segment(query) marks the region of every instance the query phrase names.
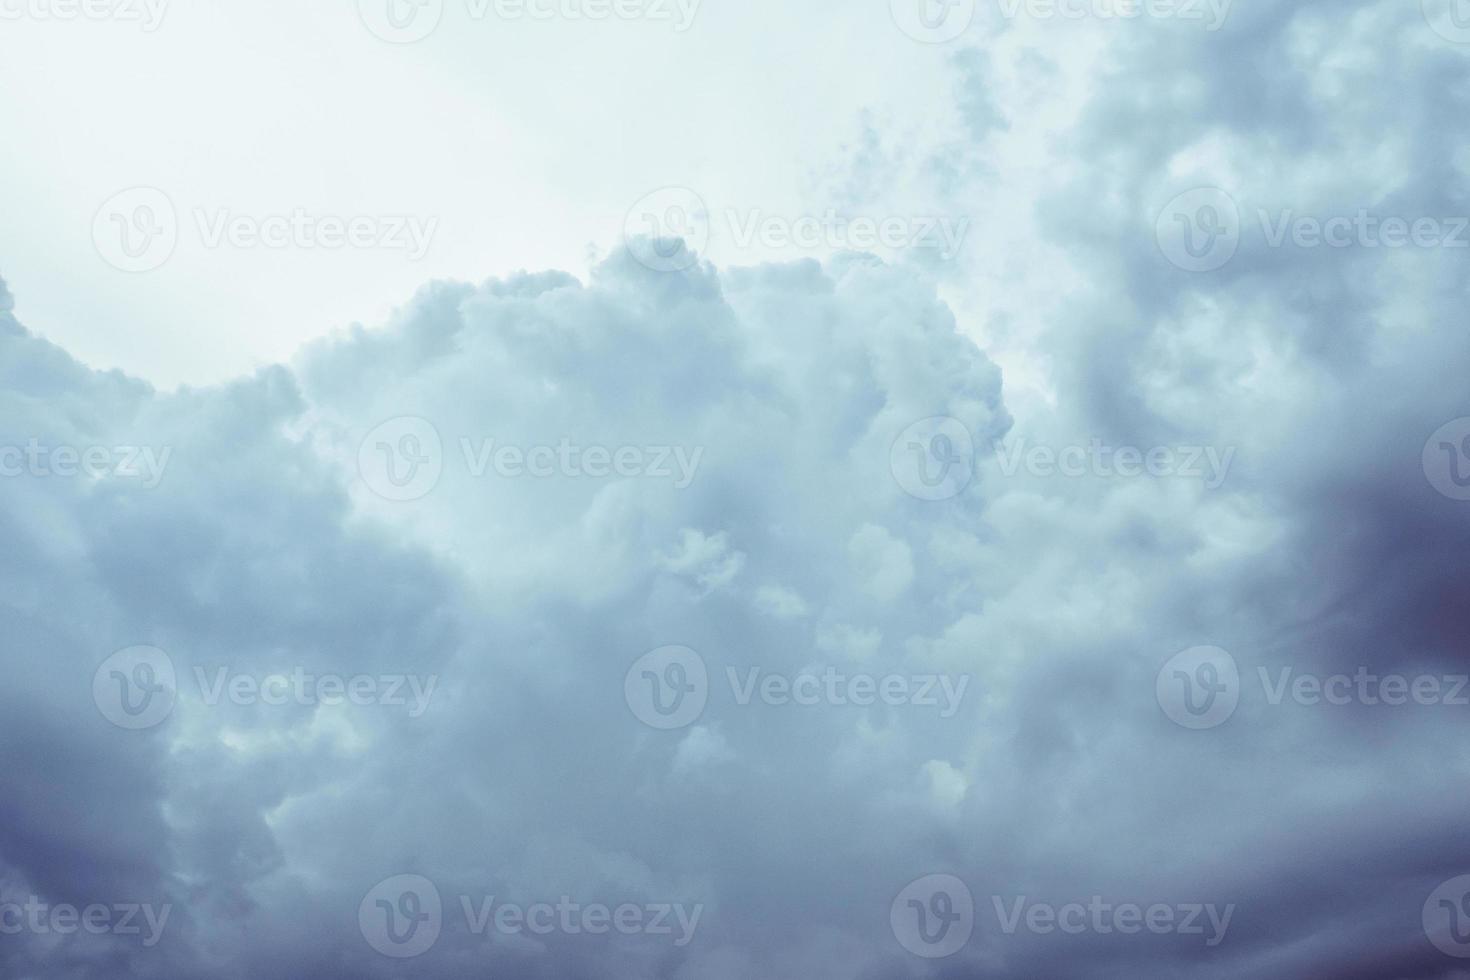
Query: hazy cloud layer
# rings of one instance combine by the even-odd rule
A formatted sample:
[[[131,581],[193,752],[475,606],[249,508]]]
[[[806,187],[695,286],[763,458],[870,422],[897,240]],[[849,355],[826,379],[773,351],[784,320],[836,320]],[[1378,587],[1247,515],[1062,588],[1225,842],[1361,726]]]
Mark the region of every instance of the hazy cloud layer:
[[[963,253],[659,272],[637,261],[650,242],[614,252],[586,283],[558,271],[424,287],[386,326],[348,331],[232,385],[162,394],[122,374],[92,371],[18,325],[0,284],[0,442],[25,471],[0,479],[0,620],[9,679],[0,700],[0,902],[169,907],[158,936],[31,928],[0,934],[0,972],[17,977],[896,977],[1464,977],[1454,940],[1425,934],[1439,886],[1470,871],[1463,816],[1470,755],[1463,749],[1468,503],[1444,492],[1436,430],[1467,414],[1466,246],[1382,243],[1383,219],[1433,219],[1446,238],[1469,209],[1466,56],[1410,3],[1236,3],[1219,31],[1175,20],[1010,19],[984,12],[955,47],[947,136],[919,144],[872,118],[837,189],[858,214],[924,207],[974,221]],[[476,928],[476,911],[567,901],[640,915],[640,928]],[[157,725],[110,708],[163,660],[108,658],[140,645],[166,653],[178,695]],[[390,933],[426,909],[383,881],[407,874],[436,887],[438,939],[411,960]],[[1384,675],[1434,679],[1437,696],[1384,704]],[[1348,245],[1315,244],[1296,221],[1358,217],[1337,225]],[[1294,686],[1302,678],[1352,677],[1341,701]]]

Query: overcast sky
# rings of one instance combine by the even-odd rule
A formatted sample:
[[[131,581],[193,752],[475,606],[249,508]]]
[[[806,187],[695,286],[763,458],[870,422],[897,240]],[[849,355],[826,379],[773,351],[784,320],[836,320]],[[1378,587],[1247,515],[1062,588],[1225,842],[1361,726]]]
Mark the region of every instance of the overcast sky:
[[[0,664],[0,975],[30,978],[1019,978],[1470,978],[1469,615],[1470,367],[1470,5],[1457,0],[743,0],[0,0],[0,188]]]

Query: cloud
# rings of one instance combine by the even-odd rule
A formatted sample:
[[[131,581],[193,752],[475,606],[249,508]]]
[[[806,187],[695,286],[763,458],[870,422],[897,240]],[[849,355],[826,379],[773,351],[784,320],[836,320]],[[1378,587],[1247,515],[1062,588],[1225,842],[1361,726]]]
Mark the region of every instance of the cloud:
[[[1464,50],[1438,35],[1413,4],[1356,0],[1235,6],[1219,32],[1176,21],[981,19],[951,64],[955,87],[910,128],[867,115],[850,173],[833,178],[847,209],[969,215],[975,228],[958,259],[860,257],[661,274],[616,251],[584,282],[562,271],[426,286],[381,329],[353,328],[233,384],[162,394],[121,374],[92,371],[18,325],[0,286],[0,444],[172,450],[156,488],[120,474],[0,480],[0,603],[11,681],[0,701],[0,900],[172,902],[177,908],[156,948],[114,934],[66,944],[34,931],[0,941],[0,963],[14,976],[344,976],[675,977],[1455,977],[1454,963],[1424,933],[1424,905],[1439,884],[1465,873],[1460,707],[1271,695],[1278,677],[1463,674],[1465,504],[1434,489],[1425,442],[1466,406],[1463,253],[1452,248],[1306,245],[1273,229],[1358,214],[1449,222],[1467,213]],[[700,907],[694,939],[470,930],[460,904],[498,902]],[[393,704],[206,702],[195,677],[233,674],[435,679],[421,716]],[[166,651],[180,678],[177,704],[156,729],[120,731],[93,704],[93,675],[110,653],[144,643]],[[1224,480],[999,466],[995,443],[1021,439],[1030,447],[1233,452]],[[357,916],[378,883],[401,874],[432,881],[446,912],[434,948],[407,964],[378,954]],[[963,881],[974,902],[973,936],[944,960],[913,955],[894,898],[936,873]],[[976,477],[945,501],[915,496],[894,441],[933,417],[956,419],[974,442]],[[1198,646],[1226,650],[1237,673],[1228,721],[1192,732],[1169,720],[1166,662]],[[1230,915],[1219,935],[1044,928],[1046,909],[1132,904]],[[1215,268],[1192,271],[1169,233],[1172,202],[1205,188],[1238,216],[1233,253]],[[951,716],[922,693],[964,690]],[[1016,902],[1043,917],[1007,931]],[[952,440],[926,461],[954,464]]]
[[[175,908],[163,942],[147,950],[110,936],[69,967],[78,976],[114,975],[119,961],[151,975],[238,975],[308,969],[319,975],[387,975],[391,965],[364,942],[354,915],[374,883],[402,872],[429,877],[457,910],[459,897],[700,904],[711,941],[676,949],[648,934],[616,944],[632,973],[670,976],[716,969],[731,948],[785,970],[750,937],[775,928],[780,950],[821,949],[838,933],[870,946],[864,916],[837,908],[815,931],[802,921],[805,902],[861,872],[862,838],[831,848],[813,893],[753,902],[818,840],[820,812],[868,808],[872,781],[912,784],[935,751],[922,729],[957,731],[962,723],[906,703],[834,711],[799,700],[738,702],[727,676],[754,671],[791,681],[872,649],[835,650],[833,638],[921,635],[953,600],[915,585],[930,541],[984,508],[980,492],[936,508],[907,494],[891,470],[889,445],[916,420],[942,414],[961,419],[983,444],[1007,429],[998,376],[920,279],[865,259],[665,276],[615,254],[586,285],[560,273],[426,289],[383,331],[354,330],[308,349],[299,362],[223,386],[164,395],[119,375],[93,372],[17,326],[5,335],[10,444],[152,446],[173,451],[163,480],[152,489],[122,479],[6,481],[15,544],[0,563],[12,583],[2,614],[21,658],[5,717],[29,764],[6,770],[5,896],[34,893],[52,903],[100,894]],[[699,726],[664,737],[629,712],[622,676],[642,653],[675,642],[695,649],[710,666],[710,703]],[[512,975],[590,975],[604,955],[570,937],[478,937],[456,919],[422,963],[430,975],[458,975],[471,963]],[[93,673],[113,651],[144,643],[165,651],[178,675],[178,703],[157,728],[120,733],[91,702]],[[390,706],[238,700],[223,680],[299,674],[437,679],[421,718]],[[383,500],[369,434],[404,416],[429,422],[440,448],[438,483],[415,501]],[[487,443],[546,453],[548,476],[473,467]],[[662,449],[704,450],[695,479],[682,488],[651,464]],[[4,953],[20,974],[52,961],[45,936],[30,936]],[[785,798],[806,830],[770,847],[771,801]],[[877,723],[888,746],[875,761],[847,758],[850,741]],[[594,467],[594,449],[640,453],[624,476]],[[589,800],[609,802],[589,821]]]

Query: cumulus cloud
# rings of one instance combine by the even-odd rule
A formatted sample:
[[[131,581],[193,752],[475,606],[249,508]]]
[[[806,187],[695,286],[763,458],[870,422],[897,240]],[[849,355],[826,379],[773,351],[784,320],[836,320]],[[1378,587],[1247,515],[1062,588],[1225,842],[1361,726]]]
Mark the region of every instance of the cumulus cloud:
[[[1448,247],[1315,246],[1276,234],[1300,217],[1448,218],[1468,214],[1465,47],[1448,42],[1412,4],[1354,1],[1235,5],[1218,32],[1175,20],[981,16],[957,48],[936,142],[869,115],[838,193],[849,212],[966,214],[976,228],[960,253],[657,272],[618,250],[584,281],[561,271],[427,285],[382,326],[347,330],[231,385],[164,393],[115,372],[93,371],[20,326],[0,285],[0,446],[35,447],[50,469],[0,480],[0,606],[11,682],[0,697],[0,899],[170,905],[162,941],[29,931],[0,938],[0,964],[10,976],[735,977],[1456,977],[1456,961],[1424,931],[1435,888],[1470,870],[1462,833],[1463,707],[1284,695],[1297,675],[1454,676],[1464,672],[1466,503],[1435,489],[1423,452],[1465,405],[1464,252]],[[162,723],[131,732],[100,709],[93,685],[114,650],[162,650],[177,677],[176,701]],[[668,907],[671,933],[475,928],[474,909],[494,904]],[[1168,664],[1195,647],[1229,655],[1228,697],[1229,717],[1190,729]],[[372,924],[415,912],[396,876],[433,884],[440,932],[415,960],[384,956]],[[1239,241],[1213,269],[1169,237],[1180,196],[1200,191]],[[963,885],[972,930],[941,959],[931,926],[956,907],[934,901],[936,874]],[[1133,904],[1199,927],[1125,932],[1096,908]],[[364,704],[326,697],[298,674],[378,683]],[[57,447],[105,450],[93,472],[59,476]],[[968,483],[937,483],[903,466],[974,467]],[[1076,907],[1084,928],[1046,927],[1046,912]],[[273,705],[248,694],[249,681],[294,694]],[[1218,481],[1191,470],[1214,451]],[[120,460],[154,460],[154,482]]]
[[[615,945],[633,975],[717,975],[732,951],[766,964],[752,937],[775,929],[780,949],[811,958],[841,933],[879,953],[863,910],[840,908],[814,931],[800,910],[813,897],[863,876],[864,836],[828,845],[811,892],[766,894],[827,832],[822,812],[872,810],[870,784],[916,785],[941,733],[964,724],[905,704],[829,709],[765,694],[765,678],[817,677],[824,665],[875,654],[867,635],[892,635],[891,662],[917,673],[926,662],[900,645],[951,614],[958,597],[914,586],[931,543],[984,509],[979,492],[936,510],[906,493],[892,471],[890,444],[917,419],[948,414],[986,441],[1006,432],[998,375],[920,279],[862,258],[668,277],[617,254],[586,285],[562,274],[428,287],[384,330],[351,332],[313,346],[292,368],[274,367],[228,386],[164,395],[119,375],[92,372],[12,322],[6,328],[8,444],[166,446],[171,461],[156,488],[119,478],[10,480],[7,632],[22,658],[9,729],[35,748],[5,774],[7,894],[33,891],[52,902],[97,893],[176,908],[167,940],[148,950],[115,941],[76,961],[75,976],[109,975],[118,961],[151,975],[248,975],[306,968],[317,975],[390,975],[358,930],[357,904],[376,882],[402,872],[425,876],[457,911],[459,896],[701,905],[701,942],[678,948],[645,935]],[[686,644],[707,662],[712,689],[702,721],[687,732],[655,733],[628,709],[623,676],[640,655],[667,644]],[[479,963],[508,975],[591,975],[607,954],[573,938],[480,937],[453,918],[423,968],[447,976]],[[420,717],[392,707],[238,701],[215,678],[288,676],[410,674],[436,683]],[[112,651],[143,644],[165,651],[178,675],[177,705],[160,726],[120,734],[91,702],[93,674]],[[409,418],[434,433],[438,480],[415,500],[385,500],[373,444],[394,420]],[[5,947],[18,975],[50,961],[40,941]],[[77,816],[57,825],[36,790],[41,768],[61,770],[48,802]],[[662,472],[680,453],[702,461],[686,487]],[[784,799],[791,831],[770,838],[773,799]],[[625,475],[594,466],[596,449],[629,462]],[[521,451],[525,473],[494,462],[506,446]],[[850,755],[856,739],[883,744],[874,760]],[[551,472],[528,469],[538,446]]]

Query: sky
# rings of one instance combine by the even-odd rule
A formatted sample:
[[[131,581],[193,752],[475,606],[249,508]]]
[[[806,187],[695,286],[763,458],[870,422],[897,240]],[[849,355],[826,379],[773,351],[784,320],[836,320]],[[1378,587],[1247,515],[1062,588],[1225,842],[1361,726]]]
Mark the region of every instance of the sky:
[[[0,0],[0,200],[0,665],[0,974],[21,980],[135,977],[894,978],[1470,978],[1465,554],[1470,553],[1470,337],[1464,329],[1470,255],[1470,7],[1459,0],[816,0],[802,5],[716,0],[256,0]]]

